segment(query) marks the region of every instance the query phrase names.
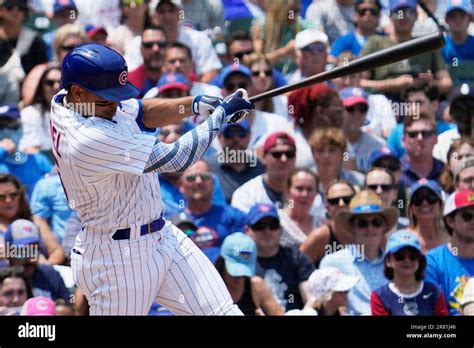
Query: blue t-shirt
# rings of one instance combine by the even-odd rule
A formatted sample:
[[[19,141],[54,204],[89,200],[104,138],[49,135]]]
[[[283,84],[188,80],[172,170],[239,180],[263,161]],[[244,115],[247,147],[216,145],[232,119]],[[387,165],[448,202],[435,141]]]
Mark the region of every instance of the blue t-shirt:
[[[346,51],[350,51],[353,55],[358,56],[362,48],[365,43],[367,38],[363,37],[357,37],[354,31],[353,31],[339,37],[332,43],[330,54],[335,57],[338,57],[342,52]]]
[[[49,298],[53,300],[60,298],[69,301],[70,294],[64,283],[64,282],[59,272],[55,270],[52,266],[48,265],[41,265],[37,264],[36,270],[34,274],[33,285],[33,295],[36,297],[40,296]]]
[[[474,60],[474,36],[468,35],[466,42],[460,45],[455,44],[450,36],[451,35],[445,35],[445,45],[442,50],[442,54],[446,64],[453,64],[455,58],[459,62],[470,60]]]
[[[53,174],[55,175],[47,176],[38,181],[32,193],[30,207],[31,205],[32,214],[37,215],[48,221],[54,234],[60,243],[63,244],[64,234],[64,228],[66,223],[73,211],[69,208],[66,196],[58,174]]]
[[[469,278],[474,276],[474,258],[463,258],[453,255],[446,243],[433,249],[427,253],[427,266],[425,280],[434,283],[442,289],[446,297],[448,307],[451,315],[459,315],[460,301],[466,284]]]
[[[243,212],[227,204],[225,205],[212,205],[210,209],[205,213],[200,215],[190,214],[198,228],[197,232],[196,232],[190,236],[197,246],[198,245],[213,263],[215,262],[220,253],[220,247],[224,239],[230,234],[236,232],[244,232],[246,216]]]

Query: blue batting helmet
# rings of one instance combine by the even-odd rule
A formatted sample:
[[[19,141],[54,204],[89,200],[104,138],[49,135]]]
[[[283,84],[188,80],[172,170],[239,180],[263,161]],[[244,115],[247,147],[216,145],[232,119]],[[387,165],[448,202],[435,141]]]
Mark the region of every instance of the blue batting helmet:
[[[76,84],[94,94],[104,99],[111,101],[118,101],[130,99],[139,95],[140,91],[132,84],[128,80],[128,72],[127,65],[123,57],[116,51],[108,47],[97,44],[86,44],[75,48],[66,55],[62,64],[62,88],[67,88],[72,84]]]

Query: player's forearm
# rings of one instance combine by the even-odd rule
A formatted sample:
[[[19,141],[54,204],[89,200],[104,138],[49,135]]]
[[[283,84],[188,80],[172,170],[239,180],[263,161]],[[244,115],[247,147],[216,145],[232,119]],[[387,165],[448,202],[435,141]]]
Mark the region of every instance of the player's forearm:
[[[185,98],[171,99],[152,98],[142,100],[143,112],[143,116],[142,121],[145,126],[149,128],[158,128],[181,121],[185,117],[192,115],[191,105],[194,97],[183,97]]]
[[[205,122],[185,134],[175,142],[167,144],[162,142],[157,142],[154,147],[149,159],[144,169],[144,173],[155,172],[159,173],[170,172],[182,172],[194,164],[197,160],[201,158],[212,142],[222,125],[224,118],[224,110],[219,106]]]

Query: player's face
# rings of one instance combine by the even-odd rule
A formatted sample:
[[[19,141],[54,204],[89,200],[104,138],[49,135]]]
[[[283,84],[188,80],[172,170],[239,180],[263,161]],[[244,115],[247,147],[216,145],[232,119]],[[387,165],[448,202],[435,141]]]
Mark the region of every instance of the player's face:
[[[183,174],[181,181],[180,190],[186,198],[188,200],[210,202],[212,198],[213,192],[213,178],[209,168],[205,162],[198,161],[195,165],[187,169]]]
[[[95,116],[105,118],[111,120],[116,113],[118,105],[118,102],[106,100],[74,84],[71,89],[71,93],[72,97],[70,101],[68,97],[68,102],[74,104],[76,111],[80,113],[86,117]]]
[[[8,221],[12,219],[17,215],[19,208],[20,201],[20,197],[22,193],[13,183],[2,183],[0,186],[0,217]]]
[[[3,284],[0,289],[0,306],[13,307],[20,307],[26,302],[27,298],[27,292],[26,285],[22,278],[6,278],[3,282]]]
[[[180,73],[188,77],[189,77],[192,72],[193,68],[193,62],[187,54],[186,50],[179,48],[171,48],[166,50],[164,58],[164,62],[162,71],[165,73]]]

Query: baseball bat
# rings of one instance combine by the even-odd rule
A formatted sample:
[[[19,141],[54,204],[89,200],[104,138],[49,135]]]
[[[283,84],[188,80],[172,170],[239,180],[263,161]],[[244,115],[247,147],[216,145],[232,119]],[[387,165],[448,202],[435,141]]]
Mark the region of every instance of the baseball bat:
[[[303,87],[344,76],[355,74],[363,71],[370,70],[415,56],[443,47],[445,43],[444,37],[442,32],[439,32],[413,39],[382,50],[370,54],[351,61],[346,64],[327,71],[322,72],[313,76],[307,78],[299,82],[267,91],[249,98],[254,103],[264,99],[269,98],[289,92]]]

